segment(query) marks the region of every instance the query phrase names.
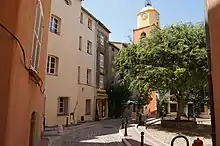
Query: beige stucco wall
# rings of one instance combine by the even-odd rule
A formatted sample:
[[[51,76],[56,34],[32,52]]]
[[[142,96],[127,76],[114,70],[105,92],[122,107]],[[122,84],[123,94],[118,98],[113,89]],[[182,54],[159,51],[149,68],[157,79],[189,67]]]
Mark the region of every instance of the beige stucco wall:
[[[61,124],[65,124],[66,117],[62,116],[57,117],[58,103],[58,97],[60,96],[65,97],[69,97],[70,101],[69,102],[69,112],[72,112],[76,104],[77,98],[77,69],[78,63],[77,65],[78,53],[78,38],[80,31],[79,23],[80,18],[81,6],[81,1],[76,0],[72,1],[72,6],[67,6],[64,1],[57,0],[53,0],[52,3],[51,13],[61,18],[60,35],[55,34],[50,32],[48,42],[48,54],[54,55],[59,57],[58,71],[58,75],[56,76],[47,75],[46,78],[46,119],[46,124],[48,125]]]
[[[204,118],[210,118],[210,110],[206,104],[204,107],[204,109],[205,111],[200,113],[199,117]],[[177,109],[178,107],[178,106],[177,102],[173,101],[169,101],[168,108],[168,115],[172,115],[173,116],[177,114],[177,112],[170,112],[170,103],[174,103],[177,104]],[[184,108],[184,112],[187,116],[188,114],[188,103]],[[191,104],[192,104],[192,102],[188,102]]]
[[[83,24],[80,23],[79,31],[79,35],[82,36],[82,50],[77,50],[77,65],[80,66],[80,85],[77,85],[78,89],[78,97],[77,116],[77,120],[80,121],[82,115],[86,121],[89,120],[93,120],[94,118],[94,102],[95,104],[94,98],[96,90],[95,86],[96,86],[96,38],[96,21],[83,11]],[[86,85],[87,68],[92,70],[92,82],[91,86]],[[91,99],[91,115],[85,115],[86,103],[86,99]],[[92,43],[92,55],[91,55],[86,52],[87,50],[87,40],[91,41]],[[92,30],[91,31],[88,27],[88,18],[90,18],[93,22],[92,26]]]
[[[146,26],[153,25],[153,24],[157,25],[157,22],[159,27],[160,25],[160,21],[156,19],[156,14],[160,15],[159,14],[156,10],[149,10],[147,11],[142,12],[137,15],[137,28],[141,28]],[[146,13],[148,14],[148,16],[144,21],[142,18],[142,14],[143,14]]]

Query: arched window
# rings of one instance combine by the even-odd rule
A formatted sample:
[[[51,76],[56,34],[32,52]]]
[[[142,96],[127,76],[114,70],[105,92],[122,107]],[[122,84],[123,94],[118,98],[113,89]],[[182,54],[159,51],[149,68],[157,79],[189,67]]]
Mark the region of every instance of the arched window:
[[[146,33],[144,32],[142,32],[141,35],[140,39],[141,37],[141,39],[146,37]]]
[[[68,6],[71,5],[71,0],[64,0],[65,2]]]
[[[30,121],[30,127],[29,142],[29,146],[33,146],[38,145],[38,121],[37,114],[36,112],[32,112],[31,118]]]

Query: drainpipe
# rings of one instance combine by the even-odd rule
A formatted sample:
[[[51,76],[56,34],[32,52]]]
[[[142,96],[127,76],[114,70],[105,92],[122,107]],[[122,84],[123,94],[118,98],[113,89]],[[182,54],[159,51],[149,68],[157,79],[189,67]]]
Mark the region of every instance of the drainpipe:
[[[209,90],[208,94],[210,102],[211,118],[212,136],[212,145],[215,146],[216,146],[216,137],[215,120],[215,110],[214,106],[213,89],[212,76],[211,72],[212,74],[211,61],[211,57],[210,40],[209,30],[208,19],[208,13],[207,4],[207,0],[204,0],[205,4],[204,3],[205,7],[205,24],[206,40],[206,46],[208,61],[208,84]]]

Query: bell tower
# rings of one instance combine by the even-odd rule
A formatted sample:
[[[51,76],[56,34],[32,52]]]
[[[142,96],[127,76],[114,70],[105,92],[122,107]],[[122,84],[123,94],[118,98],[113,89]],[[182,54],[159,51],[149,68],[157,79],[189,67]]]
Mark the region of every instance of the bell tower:
[[[137,15],[137,28],[133,30],[133,39],[135,44],[137,44],[142,37],[145,37],[149,35],[151,30],[156,27],[159,28],[160,26],[160,15],[158,11],[152,7],[151,1],[150,0],[146,0],[145,2],[145,6]]]

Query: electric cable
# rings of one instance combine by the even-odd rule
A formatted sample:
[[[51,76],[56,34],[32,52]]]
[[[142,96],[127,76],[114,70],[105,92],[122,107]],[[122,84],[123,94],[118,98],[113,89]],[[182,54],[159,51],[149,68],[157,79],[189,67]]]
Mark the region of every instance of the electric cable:
[[[0,26],[8,33],[16,40],[20,47],[22,52],[23,58],[24,63],[25,67],[26,70],[30,70],[29,69],[26,64],[26,57],[24,49],[19,39],[11,32],[1,23],[0,22]]]
[[[43,94],[45,91],[45,89],[42,89],[43,85],[43,82],[41,78],[37,75],[37,76],[39,79],[41,83],[41,85],[39,82],[27,66],[26,61],[26,56],[24,48],[19,39],[10,31],[1,23],[0,22],[0,26],[9,34],[16,40],[19,45],[22,52],[24,64],[25,69],[31,74],[35,81],[31,80],[40,87],[40,90]]]

